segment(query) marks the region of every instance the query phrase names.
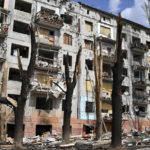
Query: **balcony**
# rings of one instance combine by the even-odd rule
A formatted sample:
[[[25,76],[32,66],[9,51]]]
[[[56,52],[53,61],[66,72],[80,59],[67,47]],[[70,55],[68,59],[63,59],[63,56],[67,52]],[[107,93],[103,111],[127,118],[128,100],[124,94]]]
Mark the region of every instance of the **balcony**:
[[[60,67],[57,60],[52,59],[43,57],[42,56],[38,56],[38,59],[36,63],[36,68],[42,70],[48,70],[53,73],[57,73],[60,69]]]
[[[145,112],[139,111],[138,116],[143,117],[145,117],[147,114],[147,112]]]
[[[114,61],[114,54],[110,53],[112,54],[109,54],[105,52],[103,52],[103,61],[107,63],[113,63]]]
[[[37,43],[38,43],[40,48],[45,48],[49,50],[58,50],[62,48],[58,45],[58,42],[54,41],[53,43],[49,43],[51,42],[47,39],[45,39],[39,38],[38,40],[37,38]]]
[[[133,42],[131,45],[131,49],[133,52],[144,53],[148,51],[148,47],[144,44],[143,43]]]
[[[133,99],[133,103],[137,105],[147,105],[148,103],[148,99],[146,98],[147,99],[141,98],[142,99],[134,98]]]
[[[111,96],[110,98],[106,92],[103,92],[102,95],[102,101],[106,103],[111,104],[112,102]]]
[[[149,63],[141,61],[135,60],[133,60],[132,65],[135,71],[135,69],[147,69],[149,65],[147,64]]]
[[[37,13],[35,17],[35,21],[37,24],[45,26],[54,28],[59,29],[63,26],[63,20],[56,14],[52,13],[48,11],[41,11]]]
[[[146,84],[145,79],[135,78],[135,76],[132,80],[133,85],[137,88],[144,89],[142,88],[146,88]]]
[[[113,75],[108,73],[109,72],[103,72],[103,80],[107,81],[111,81],[112,83],[113,79]]]

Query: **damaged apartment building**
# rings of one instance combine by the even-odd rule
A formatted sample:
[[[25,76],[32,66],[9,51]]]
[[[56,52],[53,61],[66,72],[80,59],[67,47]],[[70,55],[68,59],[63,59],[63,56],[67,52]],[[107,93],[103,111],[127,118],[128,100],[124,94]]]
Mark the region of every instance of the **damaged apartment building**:
[[[99,43],[102,39],[103,49],[103,77],[102,110],[102,115],[108,130],[111,130],[112,114],[111,99],[113,75],[112,74],[112,68],[114,61],[114,57],[116,38],[117,16],[92,7],[84,4],[71,1],[59,0],[2,0],[0,3],[0,50],[1,82],[3,77],[4,62],[8,61],[8,68],[7,73],[8,77],[7,84],[7,96],[17,100],[21,89],[21,83],[19,73],[17,55],[17,49],[19,49],[24,72],[26,71],[30,60],[31,48],[31,42],[28,25],[32,22],[36,25],[36,40],[38,51],[36,58],[36,64],[33,78],[31,80],[31,89],[26,103],[24,119],[24,136],[31,137],[35,135],[41,135],[47,131],[61,135],[63,124],[63,112],[65,105],[65,92],[66,88],[65,81],[64,57],[68,52],[69,56],[69,66],[71,78],[73,74],[76,58],[80,45],[82,45],[81,66],[81,72],[73,95],[71,125],[71,135],[79,135],[89,133],[95,128],[95,99],[94,60],[94,41],[93,36],[96,35],[98,55],[99,55]],[[123,75],[124,79],[122,85],[122,118],[123,130],[129,130],[132,128],[136,128],[140,130],[144,130],[150,127],[149,117],[150,111],[149,99],[150,91],[150,54],[149,50],[150,46],[150,29],[143,26],[125,19],[123,19],[122,49],[124,56],[124,62]],[[13,112],[8,106],[6,115],[7,121],[7,135],[13,137],[14,123],[14,117]],[[56,85],[58,84],[63,90],[63,91]]]

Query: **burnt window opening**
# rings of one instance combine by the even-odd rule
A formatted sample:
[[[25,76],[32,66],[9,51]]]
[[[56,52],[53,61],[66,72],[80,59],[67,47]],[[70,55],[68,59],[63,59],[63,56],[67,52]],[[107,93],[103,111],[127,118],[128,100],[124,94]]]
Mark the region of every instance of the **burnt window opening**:
[[[150,49],[150,41],[146,41],[146,46],[147,44],[148,49]]]
[[[8,123],[7,126],[7,133],[8,137],[14,138],[14,135],[15,127],[14,123]],[[25,125],[23,125],[23,131],[24,131]],[[24,132],[22,133],[24,134]]]
[[[86,133],[84,134],[89,134],[93,133],[94,128],[92,124],[86,124],[84,125],[83,126],[83,131]]]
[[[139,78],[141,81],[143,78],[143,72],[142,71],[134,70],[134,76],[135,78]]]
[[[104,75],[108,76],[107,75],[111,76],[112,74],[112,69],[111,65],[107,64],[103,64],[103,75],[106,76]]]
[[[132,42],[135,43],[140,43],[141,40],[139,39],[141,38],[133,37],[132,38]]]
[[[14,21],[13,31],[16,32],[29,35],[29,25],[25,23],[17,21]]]
[[[93,48],[93,42],[89,40],[84,40],[85,44],[85,49],[92,50]]]
[[[54,52],[45,51],[43,50],[39,50],[39,60],[41,61],[48,62],[50,64],[54,64]]]
[[[65,109],[66,100],[62,100],[62,111],[66,110]]]
[[[127,50],[122,50],[122,57],[125,59],[127,59]]]
[[[123,105],[122,108],[122,113],[128,113],[129,111],[129,106],[127,105]]]
[[[129,91],[129,87],[125,86],[121,86],[121,94],[124,94],[124,92],[128,92]]]
[[[9,71],[9,80],[17,81],[21,81],[20,77],[20,73],[18,69],[10,68]]]
[[[4,25],[7,21],[7,15],[1,12],[0,15],[0,22],[1,24],[4,23]],[[3,27],[5,28],[3,29],[7,31],[8,29],[8,27]]]
[[[140,63],[142,62],[142,57],[143,59],[142,55],[136,54],[134,54],[133,57],[133,61],[136,61]]]
[[[11,55],[14,56],[18,56],[17,51],[17,47],[19,49],[20,55],[21,56],[24,58],[28,58],[29,48],[29,47],[19,45],[15,44],[12,44],[11,49]]]
[[[89,70],[93,70],[93,60],[86,60],[85,62]]]
[[[128,72],[127,68],[123,68],[122,73],[124,76],[128,76]]]
[[[85,21],[85,27],[86,31],[90,31],[89,32],[93,31],[93,23],[91,22]]]
[[[143,115],[145,116],[146,111],[146,107],[142,106],[136,106],[135,111],[136,115],[144,116]],[[145,114],[142,114],[143,113]]]
[[[8,94],[8,98],[9,97],[17,101],[18,101],[20,95],[10,94]]]
[[[124,33],[122,33],[122,39],[125,41],[127,41],[127,35]]]
[[[37,135],[42,136],[44,134],[42,133],[48,132],[52,133],[52,125],[36,125],[36,137]]]
[[[108,56],[111,56],[111,51],[113,50],[109,47],[107,47],[107,52]]]
[[[41,11],[44,15],[53,14],[51,15],[55,14],[55,10],[50,9],[43,7],[41,7]]]
[[[64,21],[64,23],[71,25],[72,25],[73,20],[73,16],[66,14],[62,14],[61,16]]]
[[[52,110],[53,106],[53,102],[52,99],[48,99],[45,97],[37,97],[36,100],[36,109],[48,110]]]
[[[148,73],[148,78],[150,81],[150,73]]]
[[[89,113],[93,113],[94,111],[94,102],[86,102],[86,105],[85,112]]]
[[[108,113],[108,110],[106,109],[102,109],[102,113]]]
[[[4,5],[4,0],[0,0],[0,7],[2,7],[3,9]]]
[[[91,11],[87,9],[87,14],[91,13],[89,12]]]
[[[32,4],[21,0],[16,0],[15,5],[15,9],[29,13],[31,13],[31,10]]]
[[[68,60],[69,62],[69,66],[72,66],[72,56],[68,55],[69,58]],[[65,60],[67,56],[67,55],[63,55],[63,65],[65,65]]]

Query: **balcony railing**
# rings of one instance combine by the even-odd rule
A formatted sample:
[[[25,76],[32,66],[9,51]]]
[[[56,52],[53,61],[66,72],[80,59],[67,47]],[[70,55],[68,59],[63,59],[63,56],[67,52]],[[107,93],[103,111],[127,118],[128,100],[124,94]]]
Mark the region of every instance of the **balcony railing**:
[[[35,18],[35,22],[39,24],[49,26],[47,27],[52,27],[60,29],[63,25],[63,19],[62,19],[56,14],[51,13],[46,11],[47,12],[43,11],[39,11],[36,15]]]
[[[149,66],[147,62],[139,61],[135,60],[134,59],[132,63],[133,67],[144,68],[148,68]]]
[[[131,49],[134,51],[140,52],[144,52],[148,51],[148,47],[144,44],[143,43],[133,42],[131,45]]]
[[[45,38],[38,38],[37,41],[38,44],[39,42],[39,46],[40,48],[44,48],[44,47],[49,49],[58,50],[62,47],[59,46],[59,43],[56,41],[55,41],[52,43],[50,43],[50,40]]]
[[[114,62],[114,54],[110,53],[112,54],[109,54],[105,52],[103,52],[103,60],[107,62]]]
[[[112,98],[110,97],[109,97],[107,93],[103,92],[102,95],[102,101],[104,102],[111,103],[112,102]]]
[[[143,117],[145,117],[147,114],[147,112],[145,112],[139,111],[139,112],[138,116]]]
[[[113,79],[113,75],[106,72],[103,72],[103,79],[106,80],[112,81]]]
[[[44,70],[50,69],[48,70],[52,72],[57,72],[61,69],[60,68],[58,61],[53,59],[43,57],[39,56],[38,55],[38,59],[36,63],[36,67],[37,67]]]

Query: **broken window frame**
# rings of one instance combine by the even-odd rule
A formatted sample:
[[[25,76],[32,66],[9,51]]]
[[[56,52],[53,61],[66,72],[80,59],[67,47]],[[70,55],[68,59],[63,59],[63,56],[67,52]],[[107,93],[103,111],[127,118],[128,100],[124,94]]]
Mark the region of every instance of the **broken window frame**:
[[[12,43],[11,46],[11,56],[18,56],[17,49],[18,48],[20,53],[20,57],[21,56],[24,58],[28,58],[29,52],[29,47],[17,44]],[[23,52],[23,51],[27,51],[25,55]],[[25,49],[27,50],[22,50]]]
[[[69,58],[69,65],[71,68],[72,64],[72,56],[70,55],[68,55]],[[67,55],[63,55],[63,65],[65,65],[65,56],[67,56]]]
[[[85,27],[86,31],[92,32],[93,30],[93,23],[88,21],[85,21]]]
[[[48,99],[45,97],[36,97],[36,107],[35,108],[39,110],[52,110],[53,108],[53,100],[52,99]]]
[[[86,101],[86,105],[85,110],[86,113],[94,113],[94,102],[92,102]]]
[[[44,39],[50,40],[49,41],[50,46],[51,45],[55,45],[55,31],[53,30],[49,30],[44,28],[40,28],[39,34],[39,38]]]
[[[15,20],[14,19],[13,32],[15,32],[23,34],[29,35],[29,24],[19,21]],[[17,27],[19,26],[20,28]],[[20,24],[21,25],[19,25],[19,24]],[[23,29],[22,30],[22,28],[23,28]]]
[[[122,105],[122,113],[129,113],[129,105]]]
[[[87,40],[85,39],[84,41],[85,45],[85,49],[89,50],[93,50],[93,41]]]
[[[11,68],[9,70],[9,75],[8,80],[15,81],[19,81],[20,82],[21,81],[19,69]],[[16,78],[15,76],[16,74]]]
[[[63,36],[64,40],[64,44],[68,45],[72,45],[72,35],[66,33],[65,32]]]
[[[23,0],[16,0],[15,3],[15,9],[21,11],[28,13],[31,13],[32,5],[32,3],[27,2]],[[26,8],[27,7],[29,8]]]
[[[126,33],[122,33],[122,41],[123,39],[126,43],[127,41],[127,34]]]
[[[123,75],[127,77],[128,75],[128,69],[127,68],[123,68],[122,72],[122,76]]]
[[[66,100],[64,98],[62,101],[62,111],[66,110],[65,109]]]
[[[100,28],[100,34],[101,34],[109,38],[111,38],[111,29],[112,28],[108,27],[101,25]]]
[[[146,41],[146,46],[147,44],[148,49],[150,49],[150,41]]]
[[[89,70],[93,71],[94,67],[94,63],[93,60],[87,59],[86,58],[85,63],[88,69]],[[92,64],[89,64],[90,63]]]
[[[36,137],[37,135],[42,136],[44,133],[49,132],[50,132],[51,135],[52,131],[52,125],[45,125],[41,124],[43,125],[39,124],[36,124],[36,130],[35,128],[36,132]],[[45,131],[44,128],[44,127],[47,128]],[[48,129],[48,128],[49,128],[50,129]]]

